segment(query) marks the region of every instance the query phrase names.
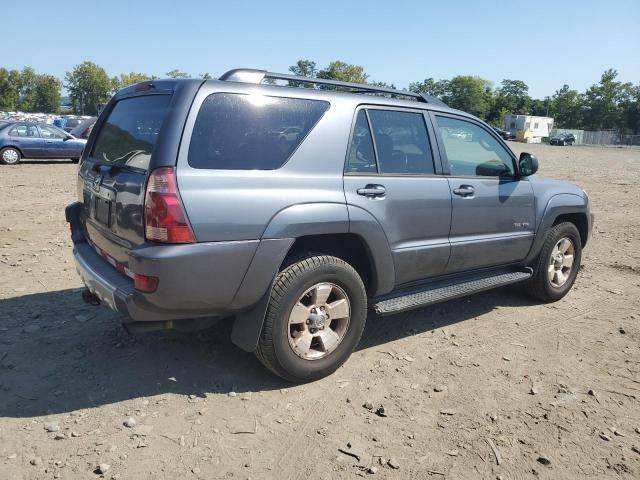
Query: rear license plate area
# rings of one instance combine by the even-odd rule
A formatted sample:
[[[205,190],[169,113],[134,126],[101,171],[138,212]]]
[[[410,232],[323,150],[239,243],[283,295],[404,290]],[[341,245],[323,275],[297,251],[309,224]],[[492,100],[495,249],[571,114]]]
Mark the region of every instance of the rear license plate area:
[[[94,195],[94,217],[96,221],[110,228],[111,216],[111,201]]]

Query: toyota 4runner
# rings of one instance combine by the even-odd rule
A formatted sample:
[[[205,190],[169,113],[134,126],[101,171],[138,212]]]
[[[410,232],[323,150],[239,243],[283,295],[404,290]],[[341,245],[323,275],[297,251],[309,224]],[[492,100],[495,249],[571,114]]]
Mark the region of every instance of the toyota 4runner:
[[[247,69],[232,70],[217,80],[155,80],[124,88],[113,97],[98,119],[83,153],[77,177],[77,202],[67,206],[66,217],[71,226],[76,267],[87,289],[82,294],[87,302],[105,304],[125,316],[125,327],[134,332],[166,328],[204,327],[213,319],[233,319],[232,342],[255,355],[266,367],[287,380],[301,383],[328,375],[344,363],[360,341],[368,309],[385,316],[516,282],[526,282],[526,291],[545,302],[561,299],[574,283],[593,223],[586,192],[573,184],[535,176],[539,161],[525,152],[518,159],[493,128],[473,116],[447,107],[435,98],[411,92]]]

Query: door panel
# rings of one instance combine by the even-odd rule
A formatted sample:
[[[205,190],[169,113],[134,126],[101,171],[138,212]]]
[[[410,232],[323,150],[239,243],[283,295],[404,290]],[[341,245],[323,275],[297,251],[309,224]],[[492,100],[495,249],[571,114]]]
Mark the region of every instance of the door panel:
[[[450,248],[448,238],[451,219],[451,198],[447,178],[429,177],[354,176],[350,175],[343,178],[348,209],[359,207],[370,213],[379,222],[387,237],[394,259],[396,285],[437,275],[443,272],[448,261]],[[386,191],[383,197],[367,197],[356,192],[369,185],[382,185]]]
[[[453,210],[450,240],[451,244],[451,257],[447,270],[448,274],[464,270],[510,263],[524,259],[532,243],[535,224],[535,217],[533,191],[529,182],[525,180],[502,180],[495,178],[450,177],[449,182],[452,193],[452,204]],[[473,195],[462,196],[453,192],[467,185],[473,189]]]
[[[385,234],[392,252],[395,274],[393,285],[397,286],[409,282],[438,275],[444,271],[449,258],[450,247],[448,238],[451,220],[451,194],[446,177],[437,175],[434,153],[428,132],[432,132],[430,123],[425,122],[424,112],[413,110],[372,107],[360,109],[357,113],[348,154],[344,184],[346,201],[350,212],[358,207],[366,211],[377,220]]]
[[[12,128],[9,134],[11,140],[23,153],[26,158],[35,158],[41,155],[43,141],[39,136],[38,128],[34,125],[24,124],[19,124]]]
[[[59,129],[46,125],[40,125],[39,128],[43,141],[43,146],[42,157],[49,158],[68,158],[66,141],[64,141],[65,133]]]
[[[450,273],[518,262],[525,258],[533,241],[535,222],[535,210],[533,190],[527,179],[520,180],[517,171],[515,157],[494,132],[479,122],[453,115],[437,114],[432,117],[435,121],[438,141],[450,175],[448,179],[452,196],[451,257],[445,272]]]

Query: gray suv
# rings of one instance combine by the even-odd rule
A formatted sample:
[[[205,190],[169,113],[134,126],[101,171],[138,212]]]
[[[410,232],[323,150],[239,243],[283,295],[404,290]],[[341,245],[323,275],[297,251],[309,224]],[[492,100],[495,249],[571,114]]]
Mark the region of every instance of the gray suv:
[[[574,283],[593,222],[586,193],[574,184],[534,176],[539,164],[534,156],[523,152],[518,160],[494,129],[473,116],[447,107],[437,99],[404,91],[246,69],[232,70],[217,80],[155,80],[127,87],[116,94],[100,115],[83,152],[77,178],[78,201],[66,207],[66,217],[71,226],[76,267],[86,287],[82,297],[93,304],[104,303],[126,317],[125,325],[132,333],[169,328],[201,328],[221,319],[233,320],[232,342],[255,355],[267,368],[288,381],[303,382],[326,376],[343,364],[359,343],[369,309],[383,316],[517,282],[526,282],[526,291],[545,302],[561,299]]]

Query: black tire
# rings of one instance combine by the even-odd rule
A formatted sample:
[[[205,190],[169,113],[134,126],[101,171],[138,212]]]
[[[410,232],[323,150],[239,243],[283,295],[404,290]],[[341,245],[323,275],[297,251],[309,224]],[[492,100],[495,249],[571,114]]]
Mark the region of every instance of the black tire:
[[[298,383],[313,381],[331,374],[345,362],[358,345],[366,322],[367,306],[366,292],[362,280],[353,267],[341,259],[331,256],[309,254],[286,267],[279,273],[273,286],[261,334],[255,354],[259,361],[275,374],[288,381]],[[347,296],[351,313],[347,329],[338,345],[324,357],[313,360],[304,359],[297,355],[289,343],[289,316],[294,306],[305,292],[315,285],[323,282],[330,282],[341,288]]]
[[[531,296],[545,302],[554,302],[559,300],[565,296],[574,284],[577,274],[581,264],[581,255],[582,247],[580,235],[575,225],[569,222],[564,222],[556,225],[547,232],[545,240],[541,250],[533,265],[534,273],[525,286],[526,292]],[[558,242],[563,238],[567,238],[572,242],[574,250],[573,264],[567,278],[566,282],[560,287],[554,286],[549,278],[549,264],[552,252]]]
[[[0,150],[0,163],[8,165],[15,165],[19,163],[22,157],[21,152],[13,147],[6,147]],[[16,158],[14,161],[8,159],[6,154],[9,154],[12,153],[14,154],[9,156]]]

